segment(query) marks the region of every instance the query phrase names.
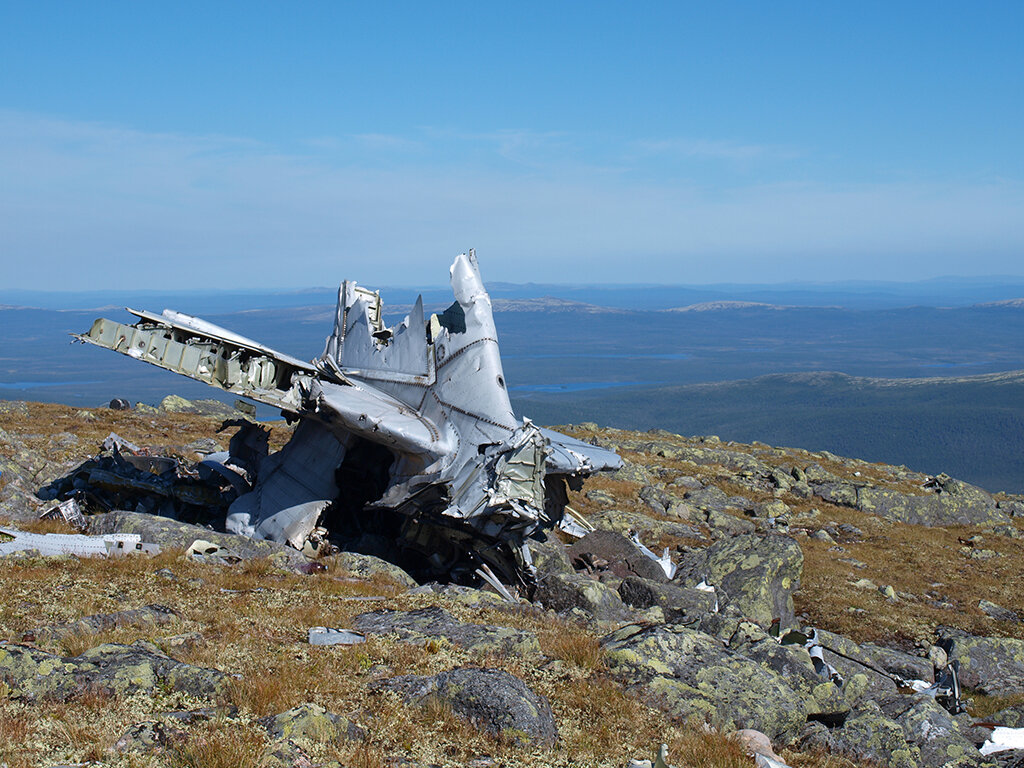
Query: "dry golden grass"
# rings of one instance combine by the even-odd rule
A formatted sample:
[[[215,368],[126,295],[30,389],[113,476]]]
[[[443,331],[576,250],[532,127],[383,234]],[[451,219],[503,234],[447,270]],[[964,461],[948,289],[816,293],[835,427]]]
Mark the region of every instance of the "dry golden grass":
[[[973,694],[968,705],[968,710],[972,717],[979,720],[985,720],[995,713],[1009,707],[1017,707],[1024,704],[1024,694],[1020,694],[1000,696],[985,696],[978,694]]]
[[[537,634],[542,651],[546,656],[568,662],[587,672],[603,671],[605,664],[605,653],[598,637],[585,630],[560,626],[553,629],[543,630]]]
[[[694,766],[740,766],[729,740],[677,722],[633,697],[604,673],[598,638],[589,631],[541,613],[504,611],[500,606],[453,604],[436,595],[393,595],[384,604],[345,600],[365,592],[368,585],[323,573],[304,577],[267,569],[263,564],[227,568],[161,555],[153,559],[14,561],[0,564],[1,615],[15,617],[4,632],[76,618],[87,611],[121,609],[158,601],[182,613],[182,622],[147,632],[158,645],[162,636],[196,631],[205,643],[171,652],[177,659],[237,674],[227,702],[238,708],[238,715],[189,729],[189,738],[155,762],[107,751],[130,726],[166,710],[196,708],[205,704],[173,693],[105,699],[86,696],[71,701],[26,707],[0,697],[0,734],[6,733],[0,757],[13,767],[97,759],[112,765],[257,765],[268,739],[255,720],[312,701],[356,721],[369,734],[367,743],[303,745],[315,759],[337,759],[345,765],[387,766],[395,755],[444,766],[460,765],[486,754],[507,765],[622,766],[632,757],[649,757],[663,740],[677,755],[703,755]],[[369,691],[373,680],[400,674],[430,674],[466,665],[506,669],[550,700],[560,728],[561,740],[553,750],[518,747],[480,732],[443,707],[431,709],[405,705],[393,695]],[[520,627],[538,633],[544,654],[534,657],[471,654],[447,643],[418,644],[377,637],[353,647],[313,647],[305,641],[309,625],[348,626],[355,614],[380,607],[408,609],[442,604],[459,619]],[[81,645],[134,638],[128,628],[86,637]],[[43,621],[37,612],[6,610],[29,596],[53,621]],[[172,581],[153,575],[158,568],[170,568],[178,577]],[[371,585],[376,593],[389,587],[383,581]]]
[[[224,719],[211,721],[189,732],[186,739],[181,744],[172,744],[168,750],[168,764],[177,768],[238,768],[242,766],[257,766],[267,742],[265,735],[257,731],[255,727]]]

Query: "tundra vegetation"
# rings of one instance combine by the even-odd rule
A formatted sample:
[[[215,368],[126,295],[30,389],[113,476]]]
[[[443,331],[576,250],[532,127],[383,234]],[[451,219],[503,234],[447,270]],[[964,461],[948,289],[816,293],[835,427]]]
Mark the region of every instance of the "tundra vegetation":
[[[627,463],[621,471],[591,478],[569,505],[600,532],[634,533],[656,553],[667,547],[681,571],[671,583],[645,572],[643,563],[556,537],[538,545],[538,601],[508,604],[489,591],[441,585],[417,587],[404,573],[373,557],[340,553],[310,564],[281,544],[233,564],[184,556],[199,528],[162,538],[160,555],[113,558],[39,557],[28,553],[0,558],[0,762],[15,767],[77,763],[134,766],[626,765],[668,744],[669,761],[679,766],[752,766],[753,760],[732,734],[741,727],[767,732],[781,758],[792,767],[979,765],[977,719],[1024,726],[1024,602],[1024,503],[1020,497],[988,494],[954,480],[822,453],[579,424],[557,429],[617,451]],[[47,508],[32,493],[92,455],[111,430],[137,445],[194,462],[196,449],[212,450],[220,418],[191,403],[120,411],[35,403],[0,403],[0,514],[11,527],[38,532],[70,532],[64,523],[37,518]],[[967,713],[951,716],[936,704],[898,691],[886,673],[930,679],[941,648],[960,659]],[[802,647],[782,646],[768,635],[776,617],[787,627],[818,628],[828,660],[846,680],[842,690],[814,675]],[[315,626],[357,629],[367,638],[355,645],[312,646],[306,633]],[[703,579],[719,588],[720,611],[693,586]],[[140,608],[111,627],[81,620]],[[271,425],[271,448],[283,446],[291,431],[283,422]],[[698,670],[714,670],[711,687]]]

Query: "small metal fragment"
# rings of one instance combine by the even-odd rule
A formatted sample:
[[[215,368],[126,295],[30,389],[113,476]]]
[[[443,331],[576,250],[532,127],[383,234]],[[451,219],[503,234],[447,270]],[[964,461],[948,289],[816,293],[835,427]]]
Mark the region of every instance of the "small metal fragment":
[[[365,642],[365,635],[349,630],[324,627],[309,627],[308,634],[308,640],[311,645],[350,645],[359,644]]]

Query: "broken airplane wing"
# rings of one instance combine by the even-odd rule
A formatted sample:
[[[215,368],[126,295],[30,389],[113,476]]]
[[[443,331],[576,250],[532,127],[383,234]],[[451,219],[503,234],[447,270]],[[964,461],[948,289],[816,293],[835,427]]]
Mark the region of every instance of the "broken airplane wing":
[[[119,352],[279,409],[301,422],[284,448],[259,460],[252,489],[238,496],[229,508],[225,525],[236,533],[288,542],[300,549],[310,537],[326,533],[341,545],[375,554],[397,543],[402,566],[424,578],[449,577],[459,581],[492,580],[495,573],[505,583],[528,589],[534,584],[528,539],[562,522],[567,500],[566,487],[595,472],[622,466],[617,454],[516,418],[510,404],[489,300],[473,251],[458,256],[450,269],[455,302],[443,312],[426,317],[421,297],[401,324],[385,327],[380,294],[344,281],[339,291],[334,326],[321,357],[308,364],[206,321],[169,310],[160,315],[129,309],[139,320],[130,326],[101,318],[79,340]]]

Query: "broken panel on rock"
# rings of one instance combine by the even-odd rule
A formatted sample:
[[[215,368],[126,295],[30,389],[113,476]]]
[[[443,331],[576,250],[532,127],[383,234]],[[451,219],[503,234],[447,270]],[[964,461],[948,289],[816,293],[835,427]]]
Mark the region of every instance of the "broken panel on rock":
[[[235,493],[223,521],[229,530],[248,536],[283,541],[300,548],[327,535],[337,546],[389,558],[424,579],[444,578],[477,583],[481,580],[529,591],[535,579],[527,540],[556,525],[574,531],[581,527],[567,517],[566,490],[594,472],[621,467],[617,454],[537,426],[514,415],[503,372],[490,299],[483,285],[474,253],[458,255],[450,270],[454,301],[445,311],[426,316],[421,297],[401,323],[387,328],[380,294],[347,281],[340,286],[333,328],[321,356],[308,364],[201,319],[166,310],[161,315],[131,310],[140,320],[131,326],[100,318],[80,340],[108,348],[282,410],[288,419],[300,421],[287,445],[273,454],[252,449],[253,433],[232,440],[228,455],[208,458],[215,470],[232,481]]]

